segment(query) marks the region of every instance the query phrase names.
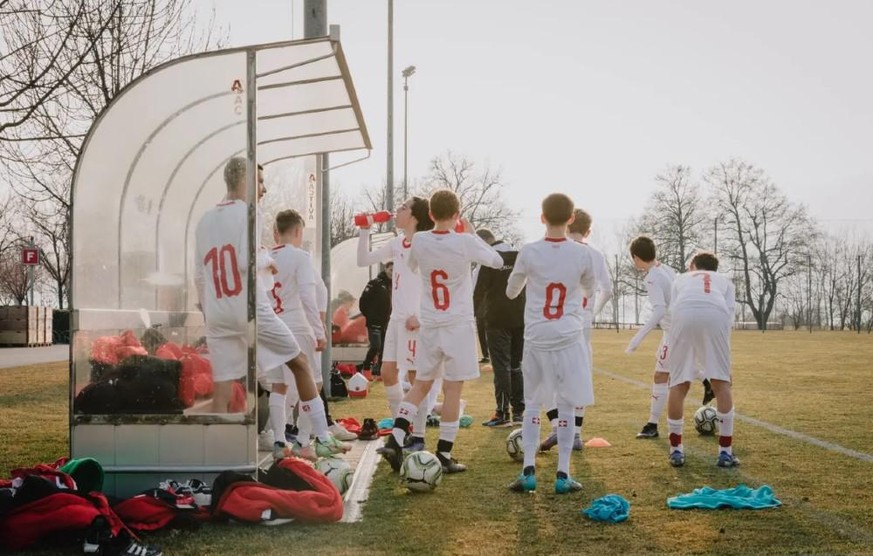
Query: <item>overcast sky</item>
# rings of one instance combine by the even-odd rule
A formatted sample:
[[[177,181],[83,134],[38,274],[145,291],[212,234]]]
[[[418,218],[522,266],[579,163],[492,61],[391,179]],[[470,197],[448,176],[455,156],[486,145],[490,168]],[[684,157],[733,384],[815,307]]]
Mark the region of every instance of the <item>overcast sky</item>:
[[[403,103],[401,69],[413,63],[419,70],[410,80],[409,171],[411,178],[426,175],[429,159],[449,149],[502,170],[507,187],[506,202],[524,212],[522,229],[530,240],[541,234],[537,205],[546,192],[565,191],[595,216],[595,227],[607,228],[639,213],[653,189],[653,176],[668,164],[687,164],[697,171],[736,155],[759,166],[793,199],[804,203],[827,225],[857,225],[873,230],[873,109],[872,33],[873,3],[868,0],[803,1],[789,0],[714,2],[648,0],[616,2],[600,1],[396,0],[394,14],[395,68],[395,183],[403,182]],[[354,195],[364,185],[384,182],[386,170],[386,132],[387,0],[328,0],[329,23],[341,25],[342,41],[375,150],[370,160],[333,173],[332,180]],[[217,23],[228,29],[231,46],[302,38],[302,0],[214,0]]]

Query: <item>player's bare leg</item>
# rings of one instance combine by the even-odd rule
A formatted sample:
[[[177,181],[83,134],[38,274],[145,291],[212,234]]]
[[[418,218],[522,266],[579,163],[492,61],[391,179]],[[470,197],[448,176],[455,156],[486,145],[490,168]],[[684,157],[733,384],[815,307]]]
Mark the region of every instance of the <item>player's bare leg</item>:
[[[392,417],[396,417],[399,406],[403,398],[403,391],[399,379],[399,373],[398,366],[396,361],[382,361],[381,375],[386,394],[387,399]]]
[[[214,413],[227,413],[229,405],[232,399],[233,391],[233,385],[235,381],[215,381],[213,390],[212,411]]]
[[[690,387],[690,382],[685,382],[677,385],[670,388],[669,392],[667,413],[668,417],[667,421],[669,434],[670,452],[669,463],[675,467],[681,467],[685,463],[684,448],[682,442],[682,438],[684,422],[683,412],[684,406],[684,402]]]
[[[656,438],[659,436],[658,429],[658,423],[665,406],[667,405],[669,373],[656,371],[653,376],[653,382],[651,399],[650,404],[650,415],[648,421],[636,438],[643,438],[641,439]]]
[[[732,453],[732,442],[734,419],[735,414],[733,405],[731,383],[728,381],[712,379],[711,383],[713,391],[716,397],[717,417],[719,424],[719,456],[717,462],[718,467],[732,467],[739,465],[739,461]]]
[[[324,405],[320,397],[318,388],[310,370],[306,357],[302,353],[287,363],[293,375],[300,400],[300,417],[310,419],[313,433],[316,437],[315,448],[315,456],[326,457],[336,454],[345,453],[351,449],[350,445],[337,440],[329,434]],[[300,456],[311,459],[311,454],[304,454],[301,450]]]
[[[418,407],[418,410],[412,422],[412,426],[411,435],[408,442],[404,447],[405,451],[413,452],[425,449],[425,436],[428,414],[428,404],[430,388]],[[415,384],[416,371],[409,369],[408,374],[409,383]]]

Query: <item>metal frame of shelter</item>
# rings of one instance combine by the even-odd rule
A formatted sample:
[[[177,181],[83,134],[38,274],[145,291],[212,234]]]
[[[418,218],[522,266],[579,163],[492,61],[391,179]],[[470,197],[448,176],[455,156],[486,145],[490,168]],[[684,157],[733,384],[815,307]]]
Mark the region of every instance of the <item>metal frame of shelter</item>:
[[[70,445],[72,458],[95,457],[106,471],[105,492],[126,496],[169,478],[208,478],[221,471],[254,472],[257,466],[254,338],[257,249],[248,249],[248,364],[246,412],[234,414],[195,412],[94,414],[76,411],[76,395],[93,380],[92,348],[96,339],[130,329],[138,336],[154,324],[178,343],[191,343],[202,334],[203,322],[193,286],[194,233],[198,219],[221,199],[226,190],[220,171],[233,156],[247,158],[248,208],[248,246],[257,245],[260,238],[256,205],[257,162],[265,166],[290,158],[372,148],[343,51],[336,36],[223,50],[184,57],[161,65],[136,79],[114,98],[89,130],[73,178],[71,306]],[[322,168],[314,169],[320,194]],[[320,234],[329,223],[319,222]]]

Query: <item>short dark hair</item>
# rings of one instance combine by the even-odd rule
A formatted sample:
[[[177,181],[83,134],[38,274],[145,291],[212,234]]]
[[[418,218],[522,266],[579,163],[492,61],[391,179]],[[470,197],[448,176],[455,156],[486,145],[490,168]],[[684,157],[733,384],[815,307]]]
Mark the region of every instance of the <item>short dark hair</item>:
[[[304,227],[305,225],[304,220],[301,214],[295,210],[291,209],[287,209],[279,212],[276,216],[275,224],[278,232],[282,234],[297,227]]]
[[[446,189],[441,189],[432,194],[430,200],[430,211],[435,220],[446,220],[453,217],[456,214],[460,212],[460,202],[457,196],[453,191]]]
[[[568,232],[579,234],[583,236],[587,235],[591,228],[592,219],[589,213],[583,209],[577,208],[574,212],[575,219],[568,227]]]
[[[644,235],[640,235],[633,240],[630,245],[630,253],[632,257],[635,256],[645,262],[651,262],[655,260],[656,256],[656,249],[654,241],[649,237]]]
[[[546,197],[542,202],[542,213],[547,223],[553,226],[566,225],[574,214],[574,203],[567,195],[560,193],[552,193]]]
[[[490,230],[486,228],[481,228],[476,230],[476,234],[484,241],[490,245],[496,242],[496,238]]]
[[[430,230],[434,227],[434,223],[429,214],[429,204],[427,199],[418,196],[414,196],[411,198],[412,202],[410,208],[410,212],[417,222],[416,227],[416,231],[426,231]]]
[[[718,271],[719,261],[717,257],[713,252],[703,251],[698,253],[693,257],[691,262],[697,270]]]

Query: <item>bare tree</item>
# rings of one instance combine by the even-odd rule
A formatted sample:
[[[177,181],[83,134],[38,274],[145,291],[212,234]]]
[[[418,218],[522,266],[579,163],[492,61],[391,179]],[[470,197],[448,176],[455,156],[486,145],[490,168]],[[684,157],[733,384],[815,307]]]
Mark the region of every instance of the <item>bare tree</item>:
[[[10,248],[0,255],[0,298],[5,298],[12,301],[15,305],[23,305],[27,299],[30,284],[27,267],[20,262],[19,250],[27,243],[19,237]],[[40,273],[37,267],[35,274]]]
[[[461,207],[461,215],[469,220],[477,228],[489,228],[494,234],[510,243],[518,243],[522,237],[517,224],[520,212],[507,206],[502,196],[505,185],[499,169],[494,171],[487,165],[480,171],[474,162],[465,156],[448,151],[443,155],[434,158],[431,162],[430,173],[418,190],[421,195],[428,196],[433,190],[446,188],[453,191],[459,196]]]
[[[803,206],[792,203],[767,177],[762,170],[741,160],[731,160],[716,165],[706,172],[704,179],[710,188],[719,219],[726,224],[725,249],[743,280],[745,295],[739,300],[749,307],[761,330],[765,330],[778,296],[780,283],[800,269],[816,234],[816,227]]]
[[[335,186],[331,192],[330,207],[331,218],[330,227],[331,240],[329,244],[333,247],[346,240],[358,236],[358,230],[354,223],[354,215],[358,212],[355,208],[354,204],[348,196],[341,188]]]
[[[649,235],[656,243],[660,261],[681,272],[690,256],[702,246],[706,235],[705,224],[709,222],[701,193],[699,184],[693,179],[690,166],[672,165],[655,177],[656,187],[639,222],[637,232]]]
[[[127,84],[146,71],[172,58],[216,46],[211,24],[202,33],[194,23],[194,0],[54,0],[42,3],[54,10],[52,17],[43,17],[42,5],[36,14],[3,21],[3,32],[9,52],[3,59],[4,68],[39,68],[32,72],[17,73],[0,92],[0,97],[11,102],[14,118],[0,136],[0,157],[16,193],[30,205],[28,216],[37,232],[37,242],[48,247],[53,256],[53,268],[50,272],[57,282],[59,303],[63,308],[70,267],[69,235],[72,173],[86,133],[94,120]],[[15,0],[14,5],[23,9],[25,2]]]

